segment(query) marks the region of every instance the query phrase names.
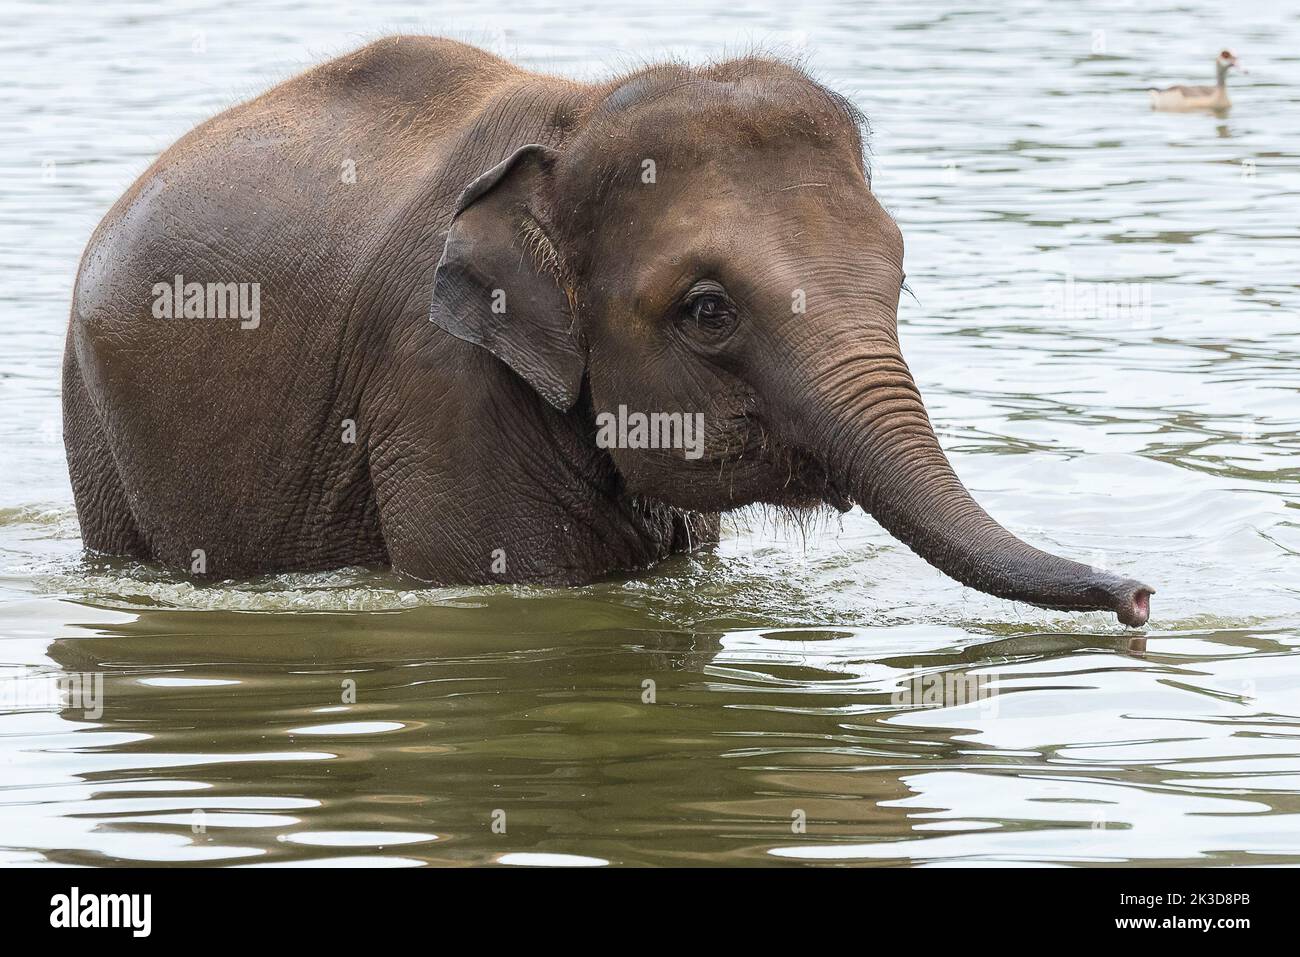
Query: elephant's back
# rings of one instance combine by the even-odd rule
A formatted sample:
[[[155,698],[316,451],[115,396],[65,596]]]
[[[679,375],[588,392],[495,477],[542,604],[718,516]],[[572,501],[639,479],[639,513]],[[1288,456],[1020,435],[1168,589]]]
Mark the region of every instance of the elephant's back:
[[[392,275],[376,275],[376,262],[407,258],[432,268],[437,252],[413,247],[451,211],[431,210],[414,218],[434,221],[412,229],[412,205],[428,193],[429,171],[446,162],[458,133],[500,85],[515,80],[514,68],[471,48],[428,38],[393,38],[323,65],[200,125],[167,150],[114,205],[89,242],[76,280],[66,363],[77,370],[106,435],[147,538],[180,561],[190,552],[185,542],[203,538],[240,568],[275,567],[277,550],[315,549],[329,565],[330,537],[323,528],[372,525],[373,509],[364,480],[366,423],[360,419],[358,393],[367,326],[356,322],[358,310],[383,310],[409,296],[426,277],[405,275],[400,262],[390,263]],[[248,517],[240,536],[227,534],[232,509]]]
[[[142,281],[172,279],[175,265],[189,265],[198,281],[254,281],[259,277],[283,296],[278,310],[282,323],[302,317],[319,318],[368,247],[416,198],[433,171],[447,162],[456,138],[498,89],[521,75],[510,64],[463,44],[429,37],[392,37],[319,66],[201,124],[164,152],[118,200],[94,233],[84,255],[75,292],[79,318],[92,324],[114,320]]]

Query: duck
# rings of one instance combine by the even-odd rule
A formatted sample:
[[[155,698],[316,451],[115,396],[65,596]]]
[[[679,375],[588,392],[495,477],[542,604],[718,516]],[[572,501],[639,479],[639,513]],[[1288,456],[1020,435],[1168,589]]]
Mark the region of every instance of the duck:
[[[1234,68],[1240,69],[1242,73],[1249,72],[1240,66],[1238,59],[1231,50],[1225,49],[1215,59],[1217,82],[1216,86],[1190,86],[1178,85],[1163,89],[1152,88],[1148,90],[1151,100],[1152,109],[1163,111],[1191,111],[1200,110],[1227,111],[1232,105],[1227,93],[1226,82],[1228,71]]]

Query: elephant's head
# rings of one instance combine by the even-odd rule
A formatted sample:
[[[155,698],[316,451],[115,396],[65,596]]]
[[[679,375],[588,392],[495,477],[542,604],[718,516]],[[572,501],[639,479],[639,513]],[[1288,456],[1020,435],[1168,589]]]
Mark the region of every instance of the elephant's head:
[[[556,408],[595,423],[602,412],[703,413],[703,455],[680,448],[610,448],[630,495],[697,510],[723,510],[758,501],[798,507],[827,503],[846,511],[855,501],[920,556],[964,584],[995,595],[1056,609],[1112,609],[1126,625],[1141,626],[1148,618],[1151,587],[1037,550],[1002,528],[970,497],[942,452],[899,346],[895,313],[904,276],[902,234],[870,190],[857,117],[850,105],[788,65],[746,58],[708,68],[658,67],[602,91],[560,147],[526,146],[474,182],[463,195],[436,278],[432,318],[449,331],[492,350]]]

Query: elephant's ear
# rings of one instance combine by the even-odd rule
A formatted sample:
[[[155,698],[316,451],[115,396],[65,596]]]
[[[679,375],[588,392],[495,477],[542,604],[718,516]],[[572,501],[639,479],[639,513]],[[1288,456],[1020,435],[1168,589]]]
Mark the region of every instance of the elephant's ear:
[[[557,154],[546,146],[531,144],[520,147],[512,155],[474,180],[460,197],[435,274],[430,320],[452,335],[485,348],[506,363],[552,405],[566,412],[578,398],[585,369],[585,355],[558,255],[529,206],[544,185]]]

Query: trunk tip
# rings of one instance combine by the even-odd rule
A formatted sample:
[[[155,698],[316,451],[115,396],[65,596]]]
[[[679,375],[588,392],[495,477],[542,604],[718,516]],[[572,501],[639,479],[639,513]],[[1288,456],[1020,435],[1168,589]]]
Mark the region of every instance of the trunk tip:
[[[1147,623],[1150,613],[1150,597],[1155,591],[1151,586],[1132,581],[1125,581],[1122,588],[1117,590],[1116,614],[1119,621],[1126,626],[1136,628],[1141,627]]]

